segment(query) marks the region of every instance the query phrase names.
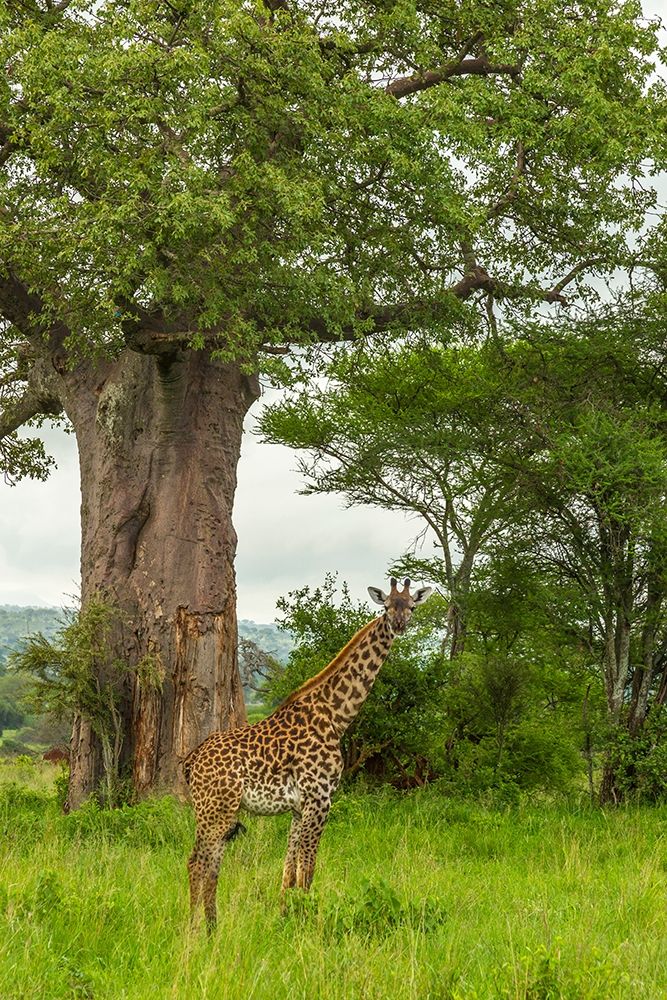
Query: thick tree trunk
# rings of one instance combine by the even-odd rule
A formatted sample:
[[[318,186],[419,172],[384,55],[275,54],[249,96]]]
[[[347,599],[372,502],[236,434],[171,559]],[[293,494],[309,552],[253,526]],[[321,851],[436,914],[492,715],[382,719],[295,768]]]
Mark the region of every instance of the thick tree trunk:
[[[97,596],[121,609],[122,615],[108,663],[100,666],[99,682],[113,685],[119,721],[118,767],[131,781],[135,796],[154,790],[182,791],[181,760],[211,732],[244,723],[245,710],[236,657],[237,633],[234,561],[237,539],[231,520],[244,415],[259,393],[256,380],[243,374],[237,366],[212,361],[204,352],[183,352],[166,359],[126,351],[117,362],[87,378],[85,389],[79,384],[68,411],[76,432],[80,456],[82,503],[82,606]],[[74,721],[69,806],[74,808],[99,787],[104,767],[104,741],[84,713]],[[126,670],[110,662],[114,659],[124,662]]]

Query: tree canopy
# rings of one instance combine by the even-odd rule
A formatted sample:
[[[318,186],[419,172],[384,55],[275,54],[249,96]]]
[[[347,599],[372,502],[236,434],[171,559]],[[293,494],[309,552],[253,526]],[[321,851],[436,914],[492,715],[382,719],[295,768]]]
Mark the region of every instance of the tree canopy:
[[[63,408],[41,360],[44,338],[66,368],[81,355],[130,350],[159,354],[189,343],[255,365],[258,349],[282,351],[288,343],[351,337],[383,329],[447,328],[467,299],[561,303],[593,273],[605,275],[631,262],[627,233],[639,230],[655,194],[640,182],[665,155],[659,139],[664,118],[663,86],[649,81],[657,51],[656,24],[642,18],[640,3],[593,0],[556,5],[549,0],[498,3],[362,2],[189,2],[9,0],[0,13],[0,57],[7,72],[0,89],[0,310],[4,323],[1,433],[6,435],[39,414],[53,415]],[[47,471],[39,446],[5,441],[3,463],[17,475]]]

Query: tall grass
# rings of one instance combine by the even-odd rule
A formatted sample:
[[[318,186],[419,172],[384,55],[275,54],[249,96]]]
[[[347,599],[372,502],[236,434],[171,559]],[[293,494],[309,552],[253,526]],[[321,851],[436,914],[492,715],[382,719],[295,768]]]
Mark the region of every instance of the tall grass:
[[[583,807],[548,804],[499,809],[445,799],[434,787],[406,797],[390,794],[346,794],[337,799],[322,841],[312,896],[294,896],[287,917],[281,917],[277,899],[289,817],[248,819],[248,833],[231,844],[223,862],[218,894],[219,928],[212,940],[188,927],[186,865],[194,831],[189,810],[166,798],[108,813],[90,807],[63,817],[41,769],[24,766],[20,775],[4,764],[0,779],[20,779],[0,788],[0,996],[5,1000],[49,1000],[59,998],[205,998],[286,1000],[404,998],[451,1000],[582,998],[664,998],[667,994],[666,809],[630,809],[604,813]]]

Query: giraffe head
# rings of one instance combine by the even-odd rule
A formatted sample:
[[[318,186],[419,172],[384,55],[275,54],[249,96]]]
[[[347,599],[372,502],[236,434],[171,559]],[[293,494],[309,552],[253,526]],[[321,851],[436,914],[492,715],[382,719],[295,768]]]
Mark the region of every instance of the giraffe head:
[[[406,578],[402,592],[398,590],[396,578],[391,578],[390,582],[391,586],[389,596],[378,588],[369,587],[368,592],[373,601],[384,606],[387,619],[394,633],[402,633],[405,629],[415,606],[425,601],[431,594],[432,588],[426,587],[419,589],[412,596],[409,591],[410,580]]]

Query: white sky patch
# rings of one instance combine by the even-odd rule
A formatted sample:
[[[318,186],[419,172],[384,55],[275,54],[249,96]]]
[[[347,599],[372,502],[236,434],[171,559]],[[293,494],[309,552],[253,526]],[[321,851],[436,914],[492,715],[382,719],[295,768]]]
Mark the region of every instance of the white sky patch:
[[[328,495],[301,496],[297,492],[304,484],[295,469],[296,454],[286,447],[263,444],[247,432],[244,438],[234,519],[238,537],[237,573],[239,616],[267,622],[274,618],[276,598],[305,585],[316,586],[322,584],[326,571],[338,571],[340,579],[349,582],[353,598],[365,598],[368,585],[383,586],[388,575],[388,565],[404,552],[421,525],[400,513],[365,507],[344,508],[340,498]]]
[[[12,487],[0,481],[0,603],[47,605],[59,606],[72,603],[70,597],[78,593],[80,577],[79,557],[80,551],[80,496],[78,458],[75,438],[61,430],[44,427],[38,434],[45,442],[47,452],[55,458],[57,465],[46,482],[24,480]],[[37,436],[33,430],[28,436]]]
[[[296,456],[288,447],[262,444],[254,435],[246,432],[239,469],[234,521],[239,539],[236,567],[239,617],[266,623],[274,619],[276,599],[303,585],[318,586],[328,571],[338,571],[340,579],[348,581],[354,598],[364,598],[368,585],[384,586],[390,561],[403,553],[419,526],[401,514],[369,508],[344,508],[341,499],[331,496],[300,497],[301,477],[295,472]],[[78,461],[75,437],[57,429],[44,428],[41,434],[57,465],[46,482],[23,480],[13,487],[0,483],[0,604],[70,606],[79,589],[80,527],[80,495]],[[259,405],[247,420],[252,425]]]

